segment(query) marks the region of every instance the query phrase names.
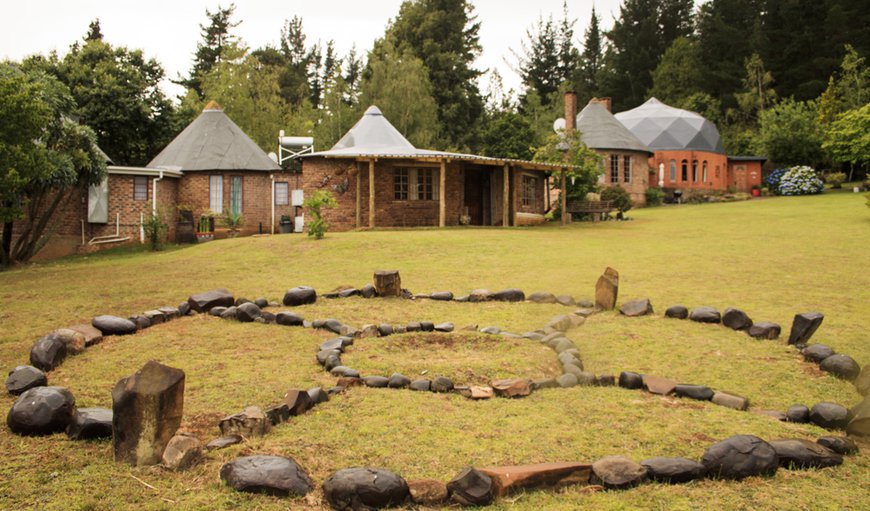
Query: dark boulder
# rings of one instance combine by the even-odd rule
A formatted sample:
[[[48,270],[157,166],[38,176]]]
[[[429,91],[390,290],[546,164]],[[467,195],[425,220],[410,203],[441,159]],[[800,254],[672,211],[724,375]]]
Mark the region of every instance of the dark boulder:
[[[674,305],[669,307],[665,312],[665,317],[679,319],[684,319],[688,318],[689,314],[687,307],[680,305]]]
[[[420,380],[415,380],[410,383],[409,388],[415,391],[431,391],[431,381],[427,379],[422,379]]]
[[[248,302],[238,306],[236,310],[236,319],[241,322],[252,322],[261,316],[262,312],[259,306],[252,302]]]
[[[713,445],[704,452],[701,461],[710,477],[726,479],[742,479],[746,477],[760,475],[773,475],[778,470],[779,464],[776,452],[770,444],[753,435],[736,435]]]
[[[848,437],[842,436],[822,436],[817,439],[817,443],[841,455],[850,455],[858,453],[859,449],[856,443]]]
[[[395,332],[393,332],[393,328],[391,325],[387,324],[382,324],[378,326],[378,332],[380,336],[386,336],[391,335]]]
[[[685,458],[656,457],[645,460],[640,463],[647,471],[649,478],[656,481],[670,483],[682,483],[703,478],[706,474],[706,468],[699,462]]]
[[[824,318],[823,314],[819,312],[809,312],[795,315],[792,325],[789,337],[788,344],[806,344],[821,324]]]
[[[767,339],[769,340],[776,339],[780,336],[781,328],[778,324],[770,322],[759,322],[752,325],[747,332],[749,336],[758,339]]]
[[[248,299],[243,297],[240,297],[235,300],[234,305],[237,307],[245,303],[251,303],[251,300]]]
[[[191,309],[199,313],[208,312],[217,307],[229,307],[234,305],[234,299],[231,293],[227,289],[221,288],[203,293],[193,295],[188,298],[188,303]]]
[[[308,390],[307,392],[309,396],[314,405],[320,404],[328,401],[329,399],[328,393],[320,387],[315,387]]]
[[[421,321],[423,322],[420,322],[421,331],[426,332],[432,332],[435,330],[435,326],[433,322],[425,321]]]
[[[324,329],[338,335],[342,335],[342,328],[343,324],[339,320],[330,318],[325,321],[323,325],[323,329]]]
[[[328,359],[333,356],[340,357],[341,350],[337,349],[326,349],[317,352],[316,359],[320,365],[325,365]],[[328,370],[333,368],[327,368]]]
[[[228,309],[228,307],[220,306],[219,306],[211,308],[208,312],[208,314],[212,316],[219,317]]]
[[[269,305],[269,301],[264,297],[259,297],[254,300],[254,302],[258,307],[262,309],[268,307]]]
[[[315,303],[317,298],[317,294],[314,288],[303,286],[299,286],[288,290],[283,297],[283,304],[286,306],[297,306]]]
[[[42,386],[29,389],[18,396],[7,416],[7,424],[11,431],[20,435],[46,435],[65,430],[71,421],[75,410],[75,398],[66,388]]]
[[[492,301],[513,302],[519,302],[525,300],[525,295],[523,291],[519,289],[513,288],[502,290],[491,294],[489,299]]]
[[[753,325],[753,321],[751,319],[744,311],[734,308],[727,308],[722,315],[722,324],[735,330],[748,330]]]
[[[790,422],[801,423],[806,423],[810,421],[810,412],[809,408],[803,405],[793,405],[788,408],[786,412],[786,420]]]
[[[442,376],[438,376],[432,381],[431,386],[431,391],[436,392],[443,393],[452,391],[454,387],[454,384],[452,380],[446,377]]]
[[[145,315],[136,315],[128,318],[128,320],[135,324],[136,328],[139,330],[143,330],[149,328],[153,325],[158,323],[153,322],[152,319]],[[162,318],[162,314],[158,317]],[[161,322],[163,321],[157,320]]]
[[[330,369],[330,374],[334,376],[349,378],[360,378],[360,373],[355,369],[346,366],[338,365]]]
[[[675,386],[674,392],[677,396],[700,400],[708,401],[712,399],[714,394],[713,390],[706,386],[701,385],[683,384],[679,384]]]
[[[452,292],[448,291],[442,291],[438,292],[435,292],[430,295],[430,299],[438,301],[449,301],[453,300],[454,296]]]
[[[353,288],[348,288],[350,289],[345,289],[338,292],[339,297],[342,298],[347,298],[361,295],[361,291],[359,289]]]
[[[701,306],[692,310],[689,316],[690,320],[703,323],[720,323],[721,319],[719,311],[712,307],[706,306]]]
[[[448,491],[452,499],[462,505],[475,506],[482,506],[487,505],[494,500],[496,490],[494,486],[492,478],[486,474],[471,467],[467,467],[447,483]]]
[[[545,292],[537,292],[533,293],[527,297],[528,301],[535,303],[548,304],[552,304],[556,303],[556,297],[553,293]]]
[[[237,319],[237,313],[238,307],[234,306],[230,306],[223,311],[220,315],[221,319],[233,320]]]
[[[404,388],[410,386],[411,380],[405,376],[399,373],[395,373],[389,378],[388,385],[391,388]]]
[[[66,345],[60,340],[52,336],[44,336],[36,341],[33,346],[30,353],[30,361],[33,366],[44,371],[50,371],[59,366],[66,357],[67,353]]]
[[[363,382],[367,387],[374,388],[386,388],[389,383],[389,378],[381,376],[367,376],[362,378]]]
[[[621,305],[620,309],[620,313],[628,317],[637,317],[647,315],[653,313],[653,307],[648,297],[643,299],[632,300]]]
[[[810,421],[819,426],[828,429],[845,429],[849,422],[849,410],[843,406],[835,403],[825,402],[820,402],[813,406],[810,411]]]
[[[48,386],[47,378],[44,372],[35,367],[27,365],[17,366],[9,372],[6,382],[6,387],[8,392],[13,395],[19,395],[28,390],[35,387]]]
[[[300,466],[292,459],[279,456],[244,456],[223,465],[220,470],[220,478],[228,485],[236,490],[241,491],[279,495],[304,495],[311,491],[313,484],[310,478]]]
[[[802,354],[805,360],[816,363],[820,363],[825,359],[835,354],[834,350],[823,344],[812,344],[802,350]]]
[[[826,358],[821,362],[820,367],[823,371],[827,372],[839,378],[849,381],[855,380],[860,373],[861,369],[855,360],[847,355],[839,354],[835,354]]]
[[[798,439],[773,440],[769,443],[774,449],[779,459],[780,467],[787,468],[805,469],[808,468],[821,468],[840,465],[843,461],[842,455],[836,453],[824,446],[808,440]]]
[[[84,440],[100,438],[112,438],[112,410],[105,408],[78,408],[75,413],[72,420],[66,429],[67,436],[73,440]]]
[[[406,331],[409,332],[415,332],[422,331],[422,326],[420,322],[409,322],[406,326]]]
[[[323,484],[323,490],[326,500],[333,509],[341,511],[345,510],[352,511],[390,507],[395,507],[403,505],[410,495],[408,486],[405,480],[396,474],[387,470],[378,468],[346,468],[338,471],[331,475]]]
[[[599,484],[609,489],[620,489],[629,488],[638,485],[646,479],[648,473],[646,468],[630,459],[622,456],[608,456],[597,461],[592,464],[592,470],[593,474],[591,480],[595,484]]]
[[[312,400],[307,391],[299,389],[289,389],[284,396],[283,401],[289,408],[289,414],[292,416],[296,416],[301,415],[313,407],[315,403]]]
[[[360,290],[360,296],[367,299],[377,297],[377,291],[373,284],[365,284]]]
[[[103,333],[103,335],[128,335],[136,332],[138,326],[130,320],[110,315],[102,315],[93,318],[92,325]]]
[[[618,385],[623,388],[630,389],[639,389],[643,388],[643,376],[637,373],[624,371],[620,373],[618,381]]]
[[[190,314],[191,310],[191,308],[189,302],[184,302],[180,303],[177,307],[178,312],[180,317],[181,316],[186,316]]]
[[[444,322],[446,323],[441,323],[434,325],[434,330],[438,332],[442,332],[447,333],[452,332],[455,328],[453,323],[449,322]]]

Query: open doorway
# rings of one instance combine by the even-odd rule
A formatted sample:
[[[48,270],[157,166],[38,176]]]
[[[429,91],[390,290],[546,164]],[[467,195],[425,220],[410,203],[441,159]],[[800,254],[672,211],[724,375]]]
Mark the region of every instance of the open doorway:
[[[492,221],[491,212],[491,173],[485,170],[469,168],[464,171],[464,206],[470,219],[470,225],[491,225]]]

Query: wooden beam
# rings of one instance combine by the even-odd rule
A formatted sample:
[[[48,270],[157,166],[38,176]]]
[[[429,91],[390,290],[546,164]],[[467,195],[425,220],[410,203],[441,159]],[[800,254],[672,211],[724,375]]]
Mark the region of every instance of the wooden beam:
[[[521,179],[518,178],[519,175],[516,168],[513,168],[511,173],[514,177],[514,185],[512,190],[511,199],[512,222],[511,223],[512,226],[517,226],[517,211],[518,197],[519,191],[521,184]]]
[[[446,160],[441,159],[441,162],[439,176],[439,227],[445,227],[446,223],[446,173],[447,167]]]
[[[369,161],[369,168],[368,172],[369,182],[369,228],[375,228],[375,180],[374,176],[375,162],[373,159]]]
[[[361,221],[361,172],[360,165],[356,164],[357,175],[356,176],[356,199],[355,222],[356,228],[362,228]]]
[[[502,223],[503,227],[509,226],[509,212],[510,211],[509,198],[510,182],[509,165],[504,163],[503,170],[503,208]]]
[[[567,206],[567,183],[566,185],[567,178],[565,169],[564,168],[561,170],[560,177],[561,187],[560,191],[561,213],[561,222],[563,226],[567,225],[568,217],[568,213],[566,212]]]

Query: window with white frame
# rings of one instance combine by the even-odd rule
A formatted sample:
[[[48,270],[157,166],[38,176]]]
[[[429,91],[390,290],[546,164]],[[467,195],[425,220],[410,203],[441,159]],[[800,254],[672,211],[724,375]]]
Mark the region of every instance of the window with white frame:
[[[702,180],[703,182],[707,182],[708,174],[708,164],[706,160],[702,162]]]
[[[623,161],[623,173],[624,177],[623,178],[625,183],[631,183],[631,164],[632,160],[631,156],[625,155]]]
[[[398,167],[393,169],[394,185],[394,200],[400,201],[407,200],[438,200],[439,196],[439,170],[435,168],[412,168]]]
[[[676,161],[672,159],[671,161],[670,159],[669,181],[672,183],[676,182]]]
[[[133,199],[136,201],[144,201],[148,199],[148,186],[149,178],[146,176],[133,176]]]
[[[611,155],[610,160],[610,179],[611,183],[618,183],[619,179],[619,155]]]
[[[275,182],[275,204],[279,206],[289,204],[289,186],[288,182]]]
[[[209,178],[209,209],[216,213],[223,213],[223,175],[211,175]]]
[[[523,175],[522,178],[522,206],[534,209],[537,208],[537,197],[538,181],[535,176]]]

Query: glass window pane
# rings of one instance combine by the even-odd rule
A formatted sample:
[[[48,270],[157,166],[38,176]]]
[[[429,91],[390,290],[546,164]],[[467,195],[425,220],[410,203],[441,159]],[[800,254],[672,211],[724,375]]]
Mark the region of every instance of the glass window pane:
[[[223,175],[211,175],[209,182],[209,199],[210,197],[209,209],[216,213],[223,213]]]
[[[231,203],[230,207],[233,214],[242,214],[242,176],[232,176],[231,181],[231,194],[230,199]]]
[[[631,156],[624,156],[624,162],[623,169],[624,179],[623,177],[625,183],[631,183]]]
[[[676,182],[676,164],[675,160],[670,160],[670,168],[669,177],[671,183]]]
[[[286,182],[276,182],[275,187],[275,201],[276,205],[289,205],[289,184]]]
[[[133,181],[133,199],[139,201],[143,201],[148,199],[148,176],[134,176]]]

